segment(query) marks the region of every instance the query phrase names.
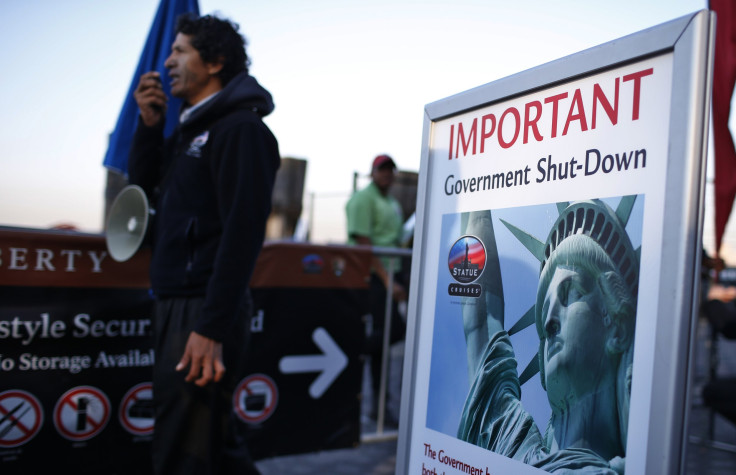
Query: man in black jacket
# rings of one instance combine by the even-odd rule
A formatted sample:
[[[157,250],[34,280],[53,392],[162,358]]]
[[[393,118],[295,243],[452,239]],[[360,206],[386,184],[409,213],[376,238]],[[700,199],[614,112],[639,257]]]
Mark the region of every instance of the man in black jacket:
[[[274,109],[271,95],[248,74],[245,42],[236,24],[215,17],[180,17],[171,55],[165,62],[173,95],[184,100],[179,123],[171,138],[163,139],[163,125],[167,101],[158,72],[144,73],[134,94],[141,112],[129,159],[129,180],[145,190],[155,209],[150,280],[155,297],[155,343],[156,359],[153,376],[155,416],[153,448],[154,471],[158,474],[257,473],[244,444],[243,424],[232,409],[232,393],[241,372],[250,324],[251,302],[248,285],[265,236],[265,223],[270,212],[272,188],[280,160],[277,141],[261,119]]]

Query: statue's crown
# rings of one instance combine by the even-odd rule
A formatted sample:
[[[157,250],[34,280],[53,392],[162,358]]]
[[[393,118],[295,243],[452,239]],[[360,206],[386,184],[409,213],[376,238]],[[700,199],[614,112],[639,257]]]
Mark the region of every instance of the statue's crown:
[[[575,202],[564,207],[556,221],[552,227],[544,245],[543,258],[541,262],[540,273],[547,263],[550,257],[564,240],[573,235],[583,235],[589,237],[599,245],[612,260],[627,286],[633,297],[637,295],[639,271],[639,257],[633,247],[625,228],[629,218],[636,196],[623,197],[615,213],[607,204],[599,200],[590,200]]]

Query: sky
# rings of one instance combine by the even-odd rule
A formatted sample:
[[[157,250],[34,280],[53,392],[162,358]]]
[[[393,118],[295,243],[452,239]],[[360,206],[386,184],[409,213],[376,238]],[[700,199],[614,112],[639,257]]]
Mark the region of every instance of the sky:
[[[370,0],[253,1],[235,0],[200,0],[200,12],[220,14],[237,22],[247,39],[252,75],[272,93],[277,109],[265,120],[278,139],[282,156],[307,160],[305,207],[315,198],[315,213],[336,219],[337,227],[324,229],[328,235],[341,233],[342,207],[352,189],[354,172],[367,174],[375,154],[390,153],[401,170],[419,171],[425,105],[513,74],[705,8],[706,0],[545,0],[510,1],[506,0]],[[4,71],[0,91],[0,225],[47,228],[64,222],[85,232],[102,233],[106,172],[102,161],[159,0],[97,1],[93,0],[8,0],[0,3],[0,61]]]

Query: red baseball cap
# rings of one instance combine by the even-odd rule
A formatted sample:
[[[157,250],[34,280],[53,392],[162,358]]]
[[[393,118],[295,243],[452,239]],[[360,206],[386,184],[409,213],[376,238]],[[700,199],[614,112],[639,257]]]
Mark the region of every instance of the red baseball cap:
[[[375,156],[372,167],[374,169],[382,167],[388,164],[393,168],[397,168],[395,163],[391,157],[385,154]]]

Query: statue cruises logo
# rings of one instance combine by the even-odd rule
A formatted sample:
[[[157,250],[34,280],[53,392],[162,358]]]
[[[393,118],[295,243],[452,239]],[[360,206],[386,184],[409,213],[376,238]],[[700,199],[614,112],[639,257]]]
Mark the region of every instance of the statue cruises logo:
[[[481,285],[472,283],[481,276],[486,263],[486,251],[482,242],[475,236],[467,235],[460,238],[453,244],[448,257],[448,265],[450,274],[456,282],[449,285],[448,292],[452,296],[477,297],[481,296]]]

